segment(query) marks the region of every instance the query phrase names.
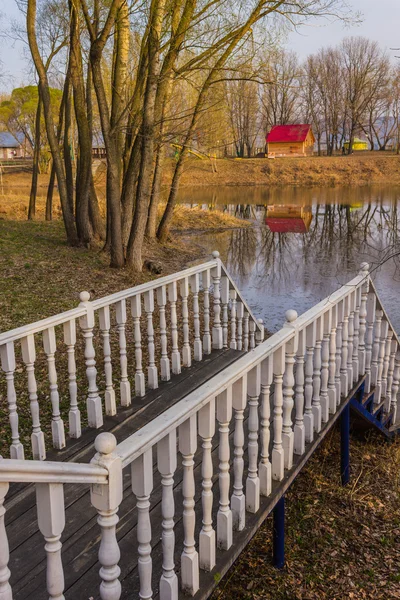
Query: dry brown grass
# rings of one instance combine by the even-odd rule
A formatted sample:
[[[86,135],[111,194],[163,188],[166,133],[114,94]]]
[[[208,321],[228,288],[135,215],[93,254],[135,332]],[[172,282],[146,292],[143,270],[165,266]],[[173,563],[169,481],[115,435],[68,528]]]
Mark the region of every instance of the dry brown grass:
[[[335,429],[311,458],[286,495],[286,565],[284,570],[278,571],[272,565],[272,518],[269,517],[213,594],[211,600],[323,600],[392,600],[400,598],[400,501],[399,497],[400,439],[391,444],[372,434],[366,441],[352,435],[351,446],[351,482],[345,489],[340,484],[340,471],[339,432]]]

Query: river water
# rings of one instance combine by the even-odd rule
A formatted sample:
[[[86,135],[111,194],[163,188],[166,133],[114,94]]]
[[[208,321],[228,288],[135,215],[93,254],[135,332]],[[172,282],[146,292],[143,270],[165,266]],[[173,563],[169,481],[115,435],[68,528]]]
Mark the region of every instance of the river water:
[[[368,262],[382,301],[396,330],[400,332],[400,247],[398,218],[400,206],[400,187],[326,188],[322,189],[286,188],[242,187],[187,188],[181,191],[180,203],[201,206],[206,210],[221,210],[252,222],[252,227],[198,235],[198,243],[210,251],[217,250],[257,317],[263,318],[266,329],[276,331],[283,325],[286,310],[295,309],[300,314],[327,296],[356,275],[362,262]]]

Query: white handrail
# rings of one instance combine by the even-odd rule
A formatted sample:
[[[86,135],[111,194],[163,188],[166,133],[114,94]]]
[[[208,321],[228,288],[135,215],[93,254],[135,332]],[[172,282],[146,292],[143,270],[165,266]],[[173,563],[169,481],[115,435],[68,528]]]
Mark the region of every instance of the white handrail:
[[[78,307],[26,325],[1,333],[0,334],[0,345],[15,341],[27,336],[31,335],[70,321],[73,319],[78,319],[86,314],[86,309],[83,305]]]
[[[208,402],[210,397],[219,395],[229,386],[236,382],[254,367],[270,356],[280,347],[293,338],[298,330],[302,329],[326,312],[331,307],[343,299],[365,281],[365,274],[360,274],[355,278],[315,306],[304,313],[294,321],[284,326],[280,331],[273,335],[245,356],[242,357],[220,374],[198,388],[188,396],[122,442],[117,447],[117,453],[120,457],[124,467],[128,465],[154,445],[162,438],[189,418]]]
[[[166,276],[138,285],[92,301],[92,305],[95,310],[131,297],[154,289],[188,277],[215,267],[217,263],[217,260],[212,260]]]
[[[216,396],[222,392],[254,367],[284,344],[294,337],[294,331],[289,328],[284,328],[269,338],[263,343],[228,367],[222,372],[198,388],[179,402],[123,441],[117,447],[117,454],[121,458],[123,467],[128,465],[150,448],[160,439],[168,434],[171,430],[175,429],[208,402],[211,397]]]
[[[108,482],[108,471],[105,469],[93,464],[58,462],[51,462],[32,460],[0,459],[0,482],[11,483],[72,483],[105,484]]]

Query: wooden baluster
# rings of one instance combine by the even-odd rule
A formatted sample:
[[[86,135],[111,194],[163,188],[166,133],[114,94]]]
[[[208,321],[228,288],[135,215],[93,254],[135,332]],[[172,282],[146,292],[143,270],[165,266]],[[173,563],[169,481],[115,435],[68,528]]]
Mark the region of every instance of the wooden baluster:
[[[313,386],[313,375],[314,367],[313,365],[314,349],[316,341],[316,323],[315,321],[306,327],[306,352],[305,375],[305,388],[304,392],[305,396],[305,408],[304,417],[305,439],[306,442],[312,442],[314,437],[314,416],[312,408]]]
[[[182,455],[183,477],[182,489],[183,501],[184,549],[181,556],[181,581],[183,591],[191,595],[195,595],[199,588],[199,559],[195,544],[195,508],[194,456],[197,446],[197,432],[196,413],[183,423],[179,428],[179,449]]]
[[[336,356],[335,379],[336,394],[337,406],[340,406],[342,390],[341,383],[341,367],[342,345],[342,333],[344,314],[344,301],[340,301],[337,305],[337,319],[336,342]]]
[[[397,348],[397,342],[395,338],[394,340],[392,334],[392,339],[390,345],[390,353],[388,371],[387,384],[386,399],[387,397],[386,408],[387,412],[390,413],[392,409],[392,393],[393,379],[395,364],[395,360]]]
[[[190,277],[190,285],[193,296],[194,329],[194,361],[202,361],[202,343],[200,335],[200,325],[199,302],[199,293],[200,287],[199,274],[197,273]]]
[[[367,320],[367,308],[369,285],[369,267],[368,263],[362,263],[360,274],[364,275],[365,278],[361,287],[361,299],[359,317],[359,348],[358,352],[359,362],[359,376],[365,375],[366,371],[366,342]]]
[[[219,503],[219,507],[217,515],[217,543],[218,547],[224,550],[229,550],[233,542],[233,520],[229,502],[230,473],[229,472],[230,465],[229,424],[232,417],[232,388],[230,387],[217,396],[217,419],[219,423],[219,488],[220,494]]]
[[[48,372],[48,377],[50,385],[50,398],[52,406],[52,425],[51,423],[53,446],[57,449],[62,449],[66,446],[65,437],[64,424],[60,414],[60,404],[57,380],[57,373],[55,363],[56,342],[55,331],[54,327],[50,327],[43,331],[43,342],[44,350],[47,356]]]
[[[162,286],[157,289],[157,301],[159,308],[160,337],[161,345],[160,373],[162,382],[170,380],[170,362],[168,354],[166,315],[165,309],[167,300],[166,286]]]
[[[247,396],[247,376],[244,376],[233,384],[232,389],[232,404],[235,411],[234,452],[234,459],[233,463],[234,475],[233,493],[231,497],[231,507],[234,530],[241,531],[245,525],[245,511],[246,507],[245,500],[245,496],[243,492],[243,482],[244,462],[243,458],[244,452],[244,429],[243,425],[244,419],[244,411],[246,406]]]
[[[353,361],[354,339],[354,326],[355,304],[355,292],[352,292],[349,296],[349,303],[350,311],[349,315],[348,332],[348,349],[347,362],[348,384],[348,393],[353,386]]]
[[[398,412],[397,404],[398,400],[397,397],[399,389],[400,379],[400,352],[398,347],[395,358],[395,363],[393,377],[393,382],[391,394],[391,403],[393,415],[393,423],[396,423],[397,419],[397,410]]]
[[[67,347],[67,354],[68,368],[70,405],[69,416],[69,437],[77,439],[81,437],[81,414],[78,405],[78,393],[76,377],[76,363],[75,356],[76,334],[76,321],[74,319],[63,324],[63,328],[64,342]]]
[[[248,353],[249,347],[249,313],[245,310],[244,309],[244,314],[243,323],[244,321],[243,328],[243,350]]]
[[[148,385],[149,389],[158,389],[158,371],[155,362],[154,328],[153,323],[154,301],[154,290],[150,290],[144,294],[144,306],[147,317],[147,326],[148,348],[149,360],[147,372],[148,372]]]
[[[81,304],[78,306],[86,308],[86,314],[79,320],[83,335],[85,344],[85,355],[86,373],[88,381],[88,394],[86,403],[88,422],[89,427],[100,428],[103,424],[103,416],[101,399],[99,395],[96,381],[97,373],[95,357],[95,350],[93,344],[93,330],[95,322],[94,315],[94,311],[90,299],[90,294],[87,292],[82,292],[80,295]]]
[[[178,596],[178,580],[175,572],[174,555],[175,542],[174,525],[174,519],[175,509],[173,489],[174,485],[174,475],[177,465],[177,457],[176,430],[174,430],[157,443],[157,453],[158,469],[161,475],[162,493],[162,538],[163,560],[162,568],[163,570],[160,581],[160,598],[163,600],[177,600]]]
[[[366,376],[365,385],[365,392],[368,393],[371,391],[371,387],[372,365],[372,360],[373,342],[374,336],[373,332],[374,328],[376,307],[376,297],[374,292],[368,293],[367,310],[367,329],[366,334],[365,357],[365,372]]]
[[[391,346],[393,335],[393,330],[388,326],[385,345],[385,352],[383,365],[382,380],[381,388],[382,392],[381,393],[382,397],[387,398],[388,381],[388,377],[390,362],[391,350]],[[390,409],[390,401],[386,403],[387,413]]]
[[[212,269],[211,274],[213,282],[213,309],[214,315],[212,331],[212,347],[215,349],[223,349],[223,332],[221,322],[221,291],[220,287],[221,271],[221,263],[219,259],[219,252],[215,251],[211,254],[216,261],[216,266]]]
[[[176,308],[177,296],[177,285],[176,281],[175,281],[168,285],[168,296],[171,307],[171,327],[172,349],[171,360],[172,358],[172,373],[177,374],[181,373],[181,358],[178,346],[177,314]]]
[[[249,343],[250,349],[254,349],[255,347],[255,340],[256,324],[252,319],[249,323],[250,336]]]
[[[16,396],[14,381],[14,374],[16,367],[14,347],[13,342],[8,342],[0,347],[1,362],[2,368],[5,373],[7,386],[7,397],[12,443],[10,447],[10,458],[15,459],[24,459],[24,449],[19,437],[18,416]]]
[[[384,319],[381,324],[381,334],[379,346],[378,363],[377,379],[376,390],[374,396],[374,401],[377,405],[381,402],[382,396],[382,385],[384,362],[386,346],[386,340],[388,332],[388,323],[386,319]]]
[[[283,376],[285,368],[285,344],[282,347],[275,351],[273,357],[274,385],[274,394],[273,398],[274,414],[274,433],[272,455],[272,479],[280,481],[284,476],[284,452],[282,442],[282,417],[283,413],[282,409],[283,405]]]
[[[191,367],[191,351],[189,333],[189,317],[188,306],[189,284],[188,278],[184,278],[184,279],[180,281],[180,293],[182,301],[182,319],[183,337],[182,358],[183,366],[187,367]]]
[[[301,455],[305,453],[305,435],[304,412],[305,390],[305,364],[306,342],[306,330],[300,330],[298,338],[298,345],[296,359],[295,386],[295,413],[294,436],[294,454]]]
[[[118,564],[121,557],[116,535],[116,528],[119,520],[117,512],[122,501],[123,486],[122,481],[122,466],[120,457],[116,453],[116,439],[112,433],[101,433],[95,440],[96,454],[91,462],[106,469],[108,473],[108,484],[92,484],[91,489],[91,502],[98,512],[97,522],[101,530],[101,540],[98,555],[98,559],[101,566],[99,573],[102,582],[100,586],[100,596],[102,600],[119,600],[121,595],[121,585],[119,580],[120,570]],[[140,581],[142,585],[142,567],[146,557],[145,552],[150,544],[144,549],[141,545],[143,536],[151,535],[150,524],[147,528],[147,521],[143,517],[143,507],[140,503],[139,494],[144,481],[138,482],[142,474],[140,467],[140,457],[132,463],[132,488],[137,497],[137,508],[138,512],[137,535],[139,547],[139,555],[138,564]],[[150,595],[142,595],[141,598],[151,598],[151,558],[150,560]],[[150,472],[146,472],[146,476],[152,478],[152,464],[150,455]]]
[[[361,294],[362,290],[360,286],[355,292],[355,299],[354,326],[353,349],[352,361],[353,379],[354,383],[358,382],[359,378],[360,369],[359,368],[359,355],[360,333],[360,321],[361,299]]]
[[[321,432],[322,422],[322,413],[320,400],[321,384],[321,376],[322,358],[321,353],[322,349],[323,327],[323,317],[316,318],[316,341],[314,351],[313,389],[312,408],[314,419],[314,428],[317,433]]]
[[[270,400],[270,389],[273,379],[273,362],[272,357],[267,357],[261,364],[261,407],[260,414],[261,422],[260,437],[261,447],[259,467],[260,489],[261,496],[270,496],[272,489],[272,469],[269,456],[270,434],[270,419],[271,415]]]
[[[243,323],[244,311],[244,307],[243,303],[239,301],[237,304],[237,349],[241,351],[242,349],[243,351]]]
[[[331,321],[331,311],[329,310],[324,313],[322,318],[323,334],[321,354],[321,389],[320,394],[321,416],[321,421],[324,423],[328,422],[329,418],[329,396],[328,392],[329,370],[329,349],[330,343]]]
[[[371,387],[377,386],[378,376],[378,370],[379,360],[380,346],[383,312],[377,309],[375,312],[374,340],[373,342],[371,364]],[[376,392],[374,395],[374,402],[377,403]]]
[[[235,289],[230,289],[231,311],[231,335],[230,348],[236,350],[237,348],[237,330],[236,315],[237,297],[237,293]]]
[[[287,342],[286,347],[285,367],[283,381],[283,417],[282,440],[284,452],[284,465],[286,469],[291,469],[293,464],[294,436],[292,418],[292,413],[294,405],[294,383],[295,385],[294,372],[295,356],[297,351],[298,343],[298,335],[295,331],[293,338]],[[291,310],[286,311],[286,320],[285,327],[292,327],[292,323],[298,318],[297,311]]]
[[[338,308],[335,304],[331,309],[331,327],[329,343],[329,365],[328,388],[329,412],[331,414],[335,414],[337,409],[337,393],[335,377],[336,373],[336,349],[337,351],[336,342],[337,322]]]
[[[151,526],[150,515],[150,497],[153,487],[153,472],[152,449],[150,449],[132,462],[131,467],[132,490],[136,496],[138,516],[137,530],[138,550],[138,566],[140,585],[139,598],[143,600],[149,600],[153,597],[152,588]]]
[[[135,351],[135,394],[140,397],[145,396],[145,379],[143,371],[142,358],[141,330],[140,325],[140,320],[142,312],[141,299],[140,293],[131,298],[131,313],[133,318]]]
[[[220,283],[221,291],[222,315],[223,344],[223,348],[228,348],[228,322],[229,324],[228,315],[229,293],[229,281],[228,277],[224,276],[221,279],[221,285]]]
[[[127,317],[126,302],[124,299],[116,303],[116,319],[119,338],[120,364],[121,375],[120,386],[120,405],[125,407],[131,405],[131,392],[130,383],[128,379],[128,367],[126,345],[127,347],[126,338],[126,331],[125,333]]]
[[[36,359],[36,355],[34,335],[29,335],[21,340],[22,357],[26,367],[28,382],[28,389],[30,404],[30,409],[32,420],[32,427],[31,442],[33,458],[37,460],[45,460],[46,454],[44,435],[41,429],[39,414],[39,407],[37,393],[37,387],[34,366]]]
[[[5,525],[5,514],[6,510],[4,507],[4,500],[9,488],[9,483],[0,483],[0,600],[13,600],[12,590],[9,581],[11,573],[8,567],[9,557],[9,547]]]
[[[347,368],[348,358],[348,335],[349,313],[349,297],[346,297],[343,302],[344,302],[343,314],[342,331],[341,364],[341,393],[346,399],[349,389],[349,381]]]
[[[211,346],[210,321],[210,290],[211,280],[210,271],[208,270],[202,273],[202,285],[204,292],[203,302],[204,320],[203,350],[205,354],[211,354]]]
[[[212,520],[213,495],[212,488],[213,467],[212,458],[212,441],[215,431],[215,398],[213,398],[198,411],[198,424],[199,434],[202,439],[202,461],[201,465],[202,473],[202,514],[203,512],[202,526],[199,537],[200,568],[206,571],[211,571],[214,567],[216,563],[216,538]]]
[[[55,483],[36,483],[36,500],[37,506],[38,526],[46,542],[45,547],[47,561],[46,572],[47,590],[50,599],[59,600],[64,600],[64,575],[61,556],[61,551],[62,545],[60,538],[65,526],[65,516],[63,484]]]
[[[252,513],[256,513],[259,509],[260,505],[260,482],[258,474],[258,441],[259,421],[258,414],[259,398],[261,391],[261,367],[258,365],[249,372],[247,380],[247,389],[249,409],[248,432],[248,474],[246,482],[246,510]]]
[[[105,306],[99,310],[99,322],[103,343],[104,370],[105,376],[105,409],[106,415],[111,416],[115,415],[117,413],[115,392],[113,384],[112,373],[111,351],[110,340],[110,336],[109,332],[111,327],[110,312],[109,306]]]

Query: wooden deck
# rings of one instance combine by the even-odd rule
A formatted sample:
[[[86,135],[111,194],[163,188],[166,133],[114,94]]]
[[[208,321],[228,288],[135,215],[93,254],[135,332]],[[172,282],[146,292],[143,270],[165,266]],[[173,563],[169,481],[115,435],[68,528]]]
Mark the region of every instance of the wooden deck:
[[[161,383],[158,389],[149,391],[143,398],[135,398],[131,406],[121,411],[114,417],[106,417],[100,430],[87,429],[78,440],[70,440],[64,450],[49,452],[48,460],[89,462],[95,453],[93,443],[96,436],[102,431],[111,431],[119,441],[126,438],[241,357],[245,353],[229,350],[214,351],[201,362],[195,363],[179,375],[172,376],[170,381]],[[45,583],[46,560],[43,537],[38,529],[34,485],[13,484],[10,488],[6,505],[7,513],[7,530],[9,534],[11,581],[14,600],[33,599],[38,600],[48,598]],[[99,588],[97,553],[100,539],[100,530],[96,523],[97,513],[90,503],[89,486],[65,485],[66,526],[62,538],[63,548],[62,552],[65,576],[65,597],[72,599],[98,598],[96,592]],[[136,500],[130,489],[130,471],[126,469],[124,475],[124,498],[119,514],[118,534],[126,563],[121,562],[122,578],[128,580],[122,587],[130,592],[138,589],[137,558],[130,549],[136,547],[136,527],[137,521]],[[157,550],[161,529],[161,486],[158,472],[155,468],[155,486],[152,498],[152,512],[155,578],[161,568],[161,560],[156,560],[161,553],[161,547]],[[182,468],[176,474],[175,498],[177,503],[181,501]],[[201,493],[200,468],[201,456],[199,452],[196,457],[196,471],[199,480],[197,484],[197,501]]]

